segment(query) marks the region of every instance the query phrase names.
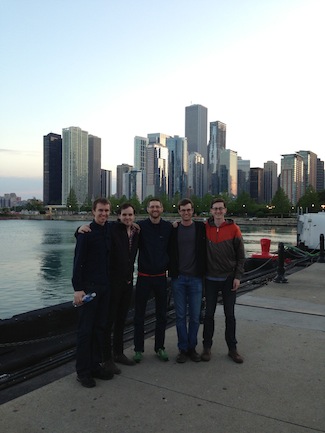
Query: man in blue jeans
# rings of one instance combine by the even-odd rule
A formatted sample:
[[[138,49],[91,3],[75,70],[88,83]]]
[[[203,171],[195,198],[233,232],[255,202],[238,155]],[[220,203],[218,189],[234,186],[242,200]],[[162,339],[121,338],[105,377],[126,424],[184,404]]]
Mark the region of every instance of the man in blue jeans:
[[[177,363],[182,363],[186,362],[188,358],[195,362],[201,361],[200,355],[196,352],[197,338],[200,322],[200,317],[202,297],[202,283],[205,272],[206,256],[206,245],[205,226],[203,222],[193,221],[194,205],[190,199],[183,199],[178,204],[178,211],[182,221],[173,228],[171,239],[169,274],[171,281],[176,317],[176,326],[178,338],[178,345],[179,353],[176,359]],[[189,317],[187,321],[187,311]]]

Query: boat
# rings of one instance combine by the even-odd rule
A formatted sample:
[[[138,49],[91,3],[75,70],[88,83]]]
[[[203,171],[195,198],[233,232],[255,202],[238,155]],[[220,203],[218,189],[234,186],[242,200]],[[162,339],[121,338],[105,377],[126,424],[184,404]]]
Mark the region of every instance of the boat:
[[[312,251],[312,250],[316,250],[316,251],[321,249],[321,234],[324,238],[325,230],[325,212],[311,213],[306,213],[298,216],[297,227],[297,245],[300,249]]]

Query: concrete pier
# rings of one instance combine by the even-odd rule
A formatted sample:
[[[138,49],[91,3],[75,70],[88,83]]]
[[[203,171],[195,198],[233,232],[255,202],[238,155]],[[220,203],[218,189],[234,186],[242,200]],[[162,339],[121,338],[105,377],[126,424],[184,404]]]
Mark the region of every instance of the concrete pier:
[[[170,357],[169,362],[160,362],[153,351],[153,338],[146,339],[144,361],[133,367],[121,366],[122,374],[109,381],[97,381],[97,387],[90,389],[81,387],[73,373],[33,391],[0,405],[0,431],[8,433],[104,433],[156,433],[160,432],[179,433],[276,433],[298,433],[325,432],[325,264],[316,263],[307,268],[288,276],[288,283],[272,283],[238,297],[236,310],[238,350],[245,360],[243,364],[236,364],[228,357],[224,336],[224,319],[222,306],[218,305],[216,316],[216,329],[211,361],[196,363],[189,360],[184,364],[176,364],[175,359],[178,352],[175,327],[167,330],[166,337],[166,349]],[[202,329],[199,330],[198,352],[202,347]],[[130,347],[125,350],[130,357],[134,350]]]

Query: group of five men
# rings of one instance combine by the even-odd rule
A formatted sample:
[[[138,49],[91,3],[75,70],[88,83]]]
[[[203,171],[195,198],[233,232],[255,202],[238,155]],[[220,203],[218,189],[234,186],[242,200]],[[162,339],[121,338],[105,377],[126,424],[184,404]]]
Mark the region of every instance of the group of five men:
[[[167,319],[167,271],[170,278],[175,310],[179,352],[176,361],[181,364],[190,359],[195,362],[210,360],[214,331],[214,318],[218,296],[221,291],[225,318],[225,335],[229,357],[238,364],[244,361],[237,351],[235,309],[236,295],[244,269],[245,254],[243,240],[239,227],[230,219],[225,219],[226,205],[222,198],[215,198],[211,204],[211,216],[207,222],[193,220],[194,208],[191,199],[183,199],[178,204],[180,220],[171,223],[162,219],[163,205],[159,199],[151,198],[147,205],[148,218],[135,224],[135,209],[129,202],[121,206],[118,221],[109,224],[110,202],[105,199],[97,199],[93,205],[94,219],[90,225],[83,225],[76,233],[77,238],[72,281],[75,292],[74,301],[76,305],[81,305],[77,335],[76,368],[78,381],[85,387],[96,386],[95,378],[108,379],[121,372],[114,362],[131,366],[142,361],[144,349],[144,335],[145,316],[148,300],[154,293],[156,318],[155,329],[155,352],[160,360],[169,361],[164,344]],[[124,325],[132,298],[134,263],[138,251],[138,268],[134,304],[134,356],[131,360],[123,352],[123,341]],[[203,351],[200,356],[196,351],[203,293],[206,301],[203,334]],[[97,294],[93,301],[83,305],[82,296],[93,291]],[[110,339],[113,331],[113,345]]]

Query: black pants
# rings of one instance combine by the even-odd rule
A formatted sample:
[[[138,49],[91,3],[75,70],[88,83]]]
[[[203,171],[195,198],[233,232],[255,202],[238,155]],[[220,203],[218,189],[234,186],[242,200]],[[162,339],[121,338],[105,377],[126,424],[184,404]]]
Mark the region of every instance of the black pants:
[[[103,352],[104,338],[107,321],[107,314],[109,303],[109,288],[101,289],[96,288],[90,291],[95,291],[97,296],[91,301],[79,307],[78,306],[79,316],[79,320],[77,334],[76,365],[76,371],[79,376],[89,376],[94,371],[99,368],[99,364],[103,361]]]
[[[117,280],[112,282],[112,288],[108,312],[108,321],[105,333],[104,354],[105,361],[112,358],[112,349],[115,355],[120,355],[123,353],[124,339],[124,333],[125,323],[132,299],[133,291],[133,282],[119,281]],[[112,331],[113,333],[113,339],[112,336]]]
[[[233,278],[228,278],[224,281],[217,281],[205,280],[205,287],[206,309],[205,313],[203,335],[203,347],[208,349],[212,347],[215,324],[214,317],[217,304],[218,293],[221,292],[222,296],[225,319],[225,339],[229,350],[236,349],[237,342],[236,337],[236,321],[234,312],[236,300],[236,292],[231,290],[233,286]]]

